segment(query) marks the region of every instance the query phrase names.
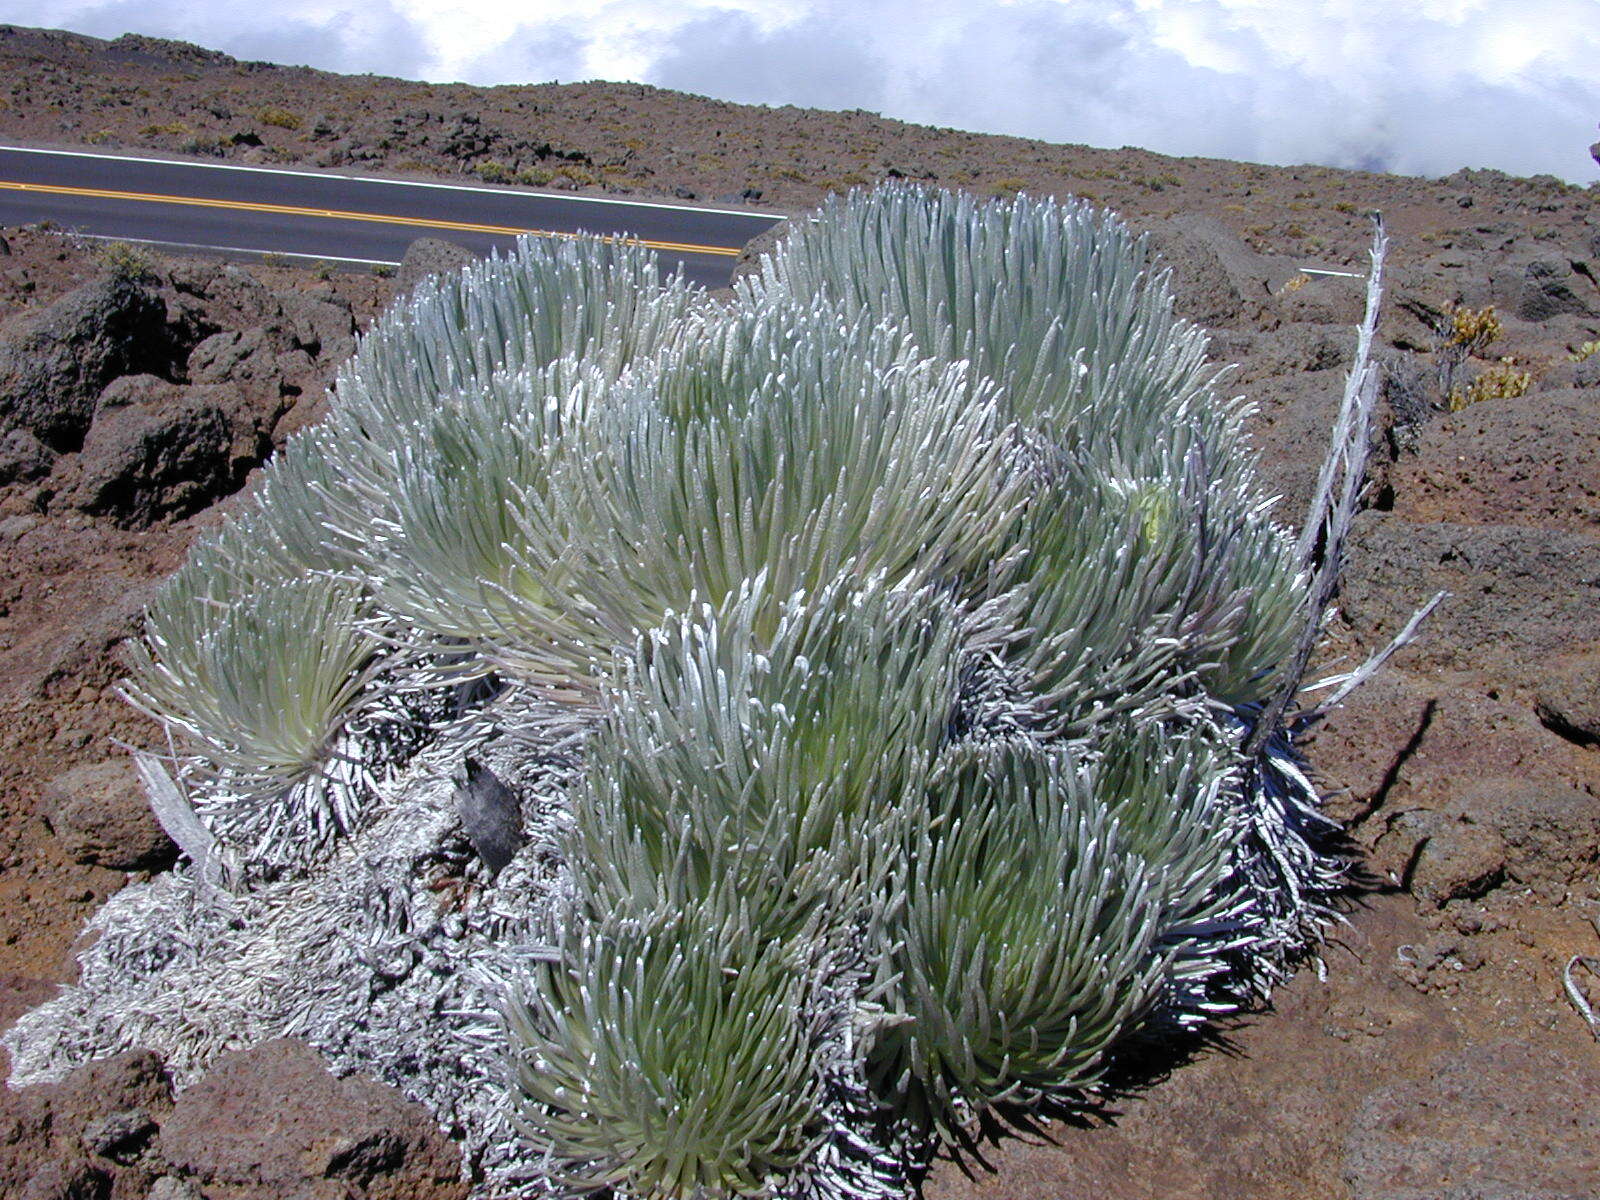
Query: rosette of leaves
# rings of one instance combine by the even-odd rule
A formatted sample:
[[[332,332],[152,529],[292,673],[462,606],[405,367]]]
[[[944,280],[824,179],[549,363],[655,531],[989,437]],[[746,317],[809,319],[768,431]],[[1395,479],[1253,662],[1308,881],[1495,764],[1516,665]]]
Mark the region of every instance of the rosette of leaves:
[[[268,858],[302,862],[382,800],[366,779],[317,790],[331,763],[369,755],[364,713],[397,711],[437,734],[426,698],[451,690],[457,712],[493,693],[456,688],[465,675],[565,708],[586,731],[561,854],[571,888],[541,964],[506,1003],[514,1095],[531,1169],[555,1190],[642,1197],[893,1196],[939,1138],[959,1145],[992,1106],[1085,1096],[1127,1038],[1199,1023],[1248,991],[1250,962],[1308,929],[1328,868],[1281,794],[1304,776],[1259,770],[1261,756],[1286,754],[1276,723],[1314,598],[1298,546],[1271,521],[1234,403],[1219,396],[1201,332],[1175,317],[1167,283],[1119,220],[1077,204],[973,199],[900,186],[833,200],[790,233],[724,305],[658,272],[646,251],[594,241],[539,245],[430,286],[367,337],[342,375],[329,422],[291,444],[242,518],[202,547],[152,608],[132,690],[167,725],[210,832]],[[1260,889],[1283,892],[1265,929]]]
[[[327,421],[298,435],[273,459],[240,516],[201,542],[147,610],[144,638],[131,643],[130,700],[163,723],[174,748],[168,765],[185,786],[184,795],[223,847],[272,870],[318,856],[356,823],[373,794],[375,760],[401,759],[427,737],[419,722],[440,714],[422,676],[485,672],[478,651],[497,634],[495,600],[512,487],[532,477],[560,427],[554,396],[568,377],[618,376],[631,362],[681,336],[703,294],[675,279],[663,281],[652,253],[612,242],[545,244],[528,239],[510,257],[477,264],[459,276],[430,278],[374,326],[340,375],[336,401]],[[376,715],[383,735],[368,738]],[[470,621],[458,618],[464,595]]]

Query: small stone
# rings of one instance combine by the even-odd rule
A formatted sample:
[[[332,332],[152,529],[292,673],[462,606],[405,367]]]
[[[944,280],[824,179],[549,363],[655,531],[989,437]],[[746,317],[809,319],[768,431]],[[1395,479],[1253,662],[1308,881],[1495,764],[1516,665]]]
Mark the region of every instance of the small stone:
[[[103,1200],[111,1194],[111,1180],[107,1174],[86,1161],[68,1161],[56,1160],[42,1164],[28,1180],[18,1200]]]
[[[1544,725],[1568,740],[1581,745],[1600,744],[1600,655],[1591,654],[1560,660],[1549,667],[1536,696],[1535,711]]]
[[[120,870],[153,870],[172,863],[177,849],[160,825],[147,802],[130,759],[120,758],[76,767],[52,779],[45,787],[42,803],[43,815],[73,860]],[[67,730],[57,740],[82,732]]]
[[[143,1108],[111,1113],[93,1122],[85,1128],[82,1139],[84,1145],[90,1152],[120,1163],[125,1163],[137,1158],[157,1129],[157,1124]]]
[[[0,540],[15,541],[41,524],[42,519],[32,514],[15,514],[0,520]]]
[[[1506,859],[1505,847],[1499,835],[1492,829],[1457,821],[1441,821],[1421,847],[1411,877],[1411,892],[1420,899],[1440,907],[1452,900],[1482,895],[1499,884],[1504,875]]]
[[[159,1178],[152,1184],[145,1200],[204,1200],[202,1192],[192,1181],[176,1176],[167,1175]]]
[[[455,805],[469,840],[492,873],[496,874],[510,863],[526,839],[523,832],[520,799],[491,770],[474,758],[468,757],[464,765],[464,779],[457,784],[454,794]]]
[[[397,276],[397,290],[399,294],[407,294],[426,277],[436,274],[454,274],[476,260],[474,255],[463,247],[438,238],[423,238],[412,242],[407,248]]]

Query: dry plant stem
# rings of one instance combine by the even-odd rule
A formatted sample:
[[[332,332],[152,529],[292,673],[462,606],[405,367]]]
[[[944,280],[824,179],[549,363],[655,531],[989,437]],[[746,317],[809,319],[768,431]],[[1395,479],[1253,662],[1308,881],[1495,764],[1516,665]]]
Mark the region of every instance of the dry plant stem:
[[[1296,549],[1297,557],[1314,575],[1304,614],[1304,623],[1290,663],[1278,691],[1261,712],[1243,748],[1246,757],[1259,753],[1274,730],[1280,727],[1289,704],[1299,694],[1305,671],[1339,580],[1345,542],[1352,524],[1365,475],[1371,417],[1377,396],[1379,374],[1370,357],[1382,296],[1382,272],[1388,241],[1381,217],[1376,217],[1363,323],[1359,326],[1356,356],[1347,378],[1341,408]],[[1312,568],[1320,540],[1322,557]]]
[[[1579,966],[1588,971],[1593,978],[1600,979],[1600,958],[1578,954],[1569,960],[1563,972],[1563,985],[1571,1004],[1587,1024],[1596,1041],[1600,1041],[1600,1021],[1576,980],[1575,971]]]
[[[1422,624],[1450,594],[1441,590],[1414,613],[1399,633],[1381,650],[1369,658],[1359,667],[1347,673],[1331,677],[1311,686],[1307,690],[1337,685],[1337,689],[1325,701],[1299,715],[1295,723],[1299,727],[1318,719],[1337,706],[1350,694],[1375,674],[1393,654],[1414,640]]]
[[[1600,1043],[1600,1018],[1577,981],[1576,970],[1581,967],[1595,979],[1600,981],[1600,958],[1586,955],[1573,955],[1567,963],[1562,974],[1563,987],[1570,1003],[1587,1024],[1593,1037]],[[1600,934],[1600,916],[1591,916],[1590,920],[1598,934]]]

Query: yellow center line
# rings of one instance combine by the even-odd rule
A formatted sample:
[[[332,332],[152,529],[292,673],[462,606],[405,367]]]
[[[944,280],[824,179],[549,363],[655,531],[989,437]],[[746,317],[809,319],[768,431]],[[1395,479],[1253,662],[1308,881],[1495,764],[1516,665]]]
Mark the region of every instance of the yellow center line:
[[[442,230],[515,236],[524,235],[560,239],[574,239],[585,235],[573,233],[447,220],[252,202],[51,185],[0,181],[0,190],[5,190],[233,210],[279,215],[302,216],[408,226]],[[606,240],[664,251],[737,257],[741,249],[610,235]]]

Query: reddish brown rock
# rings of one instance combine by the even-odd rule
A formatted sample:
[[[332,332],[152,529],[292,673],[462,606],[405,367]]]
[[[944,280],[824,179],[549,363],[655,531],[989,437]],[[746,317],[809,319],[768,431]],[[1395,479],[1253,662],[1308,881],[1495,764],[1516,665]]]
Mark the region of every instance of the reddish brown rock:
[[[75,505],[87,513],[109,516],[128,527],[142,528],[159,520],[189,515],[237,489],[248,471],[271,452],[271,432],[284,406],[274,386],[267,401],[235,385],[223,384],[184,387],[145,375],[120,377],[102,395],[76,467]]]
[[[1600,800],[1587,789],[1555,782],[1515,776],[1464,781],[1451,800],[1447,810],[1472,824],[1494,831],[1505,848],[1505,860],[1510,876],[1523,884],[1592,882],[1600,865]]]
[[[321,1057],[302,1043],[283,1038],[223,1057],[203,1079],[182,1094],[160,1133],[164,1157],[181,1171],[222,1187],[271,1190],[271,1194],[339,1195],[341,1187],[354,1186],[370,1198],[444,1197],[458,1187],[459,1156],[440,1134],[428,1113],[390,1089],[363,1078],[338,1079],[329,1073]]]
[[[1593,640],[1595,625],[1595,579],[1600,578],[1600,536],[1506,524],[1479,525],[1421,522],[1369,511],[1358,519],[1352,538],[1352,552],[1340,600],[1343,614],[1357,635],[1376,645],[1399,631],[1415,610],[1438,590],[1451,593],[1429,623],[1427,634],[1400,655],[1400,664],[1467,672],[1506,684],[1539,685],[1545,662]]]
[[[1481,401],[1458,412],[1440,414],[1420,431],[1413,456],[1402,457],[1391,474],[1395,517],[1407,520],[1479,525],[1526,526],[1593,534],[1600,530],[1600,389],[1535,392],[1511,399]]]
[[[1506,870],[1506,847],[1498,832],[1492,826],[1424,809],[1406,811],[1388,819],[1373,852],[1371,865],[1392,881],[1405,886],[1418,899],[1439,907],[1450,901],[1483,895],[1501,882]]]
[[[42,799],[42,811],[69,856],[77,861],[123,870],[155,870],[173,862],[177,850],[151,811],[130,759],[124,757],[75,767],[49,781]]]
[[[1587,746],[1600,743],[1600,652],[1592,651],[1562,657],[1546,666],[1537,694],[1535,709],[1539,718],[1545,725],[1564,738],[1577,744]]]
[[[155,1151],[156,1128],[171,1108],[171,1087],[158,1058],[146,1051],[131,1051],[92,1063],[71,1073],[60,1084],[35,1086],[16,1091],[0,1088],[0,1196],[28,1196],[43,1200],[121,1200],[143,1195],[159,1164]]]
[[[424,279],[437,274],[451,274],[457,272],[475,260],[475,256],[463,247],[448,241],[436,238],[420,238],[407,245],[397,277],[397,291],[402,294],[408,294]]]

